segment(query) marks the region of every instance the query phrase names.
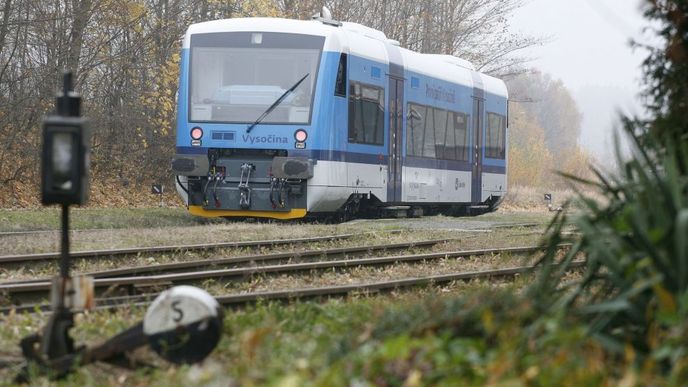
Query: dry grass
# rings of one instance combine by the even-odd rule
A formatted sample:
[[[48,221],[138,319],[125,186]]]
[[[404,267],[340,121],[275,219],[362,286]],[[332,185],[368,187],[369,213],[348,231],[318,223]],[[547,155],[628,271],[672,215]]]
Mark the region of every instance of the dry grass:
[[[251,240],[274,238],[283,238],[350,233],[361,234],[354,238],[318,242],[305,245],[291,245],[272,247],[263,247],[258,250],[246,248],[231,248],[207,251],[193,251],[159,254],[154,253],[114,257],[103,257],[95,259],[78,259],[73,262],[74,272],[79,273],[135,266],[145,266],[177,262],[200,261],[215,258],[283,252],[292,252],[296,253],[306,250],[322,250],[343,247],[383,245],[387,244],[448,238],[452,241],[434,246],[430,251],[434,252],[484,248],[498,246],[510,246],[531,245],[538,242],[541,234],[539,229],[497,229],[487,232],[482,231],[474,232],[447,230],[416,229],[392,233],[382,231],[374,232],[365,231],[376,228],[368,224],[361,224],[332,226],[269,224],[242,225],[234,224],[201,226],[182,231],[192,234],[185,243],[219,242],[208,235],[221,235],[229,241],[242,236],[236,232],[220,232],[226,229],[231,230],[253,228],[257,232],[246,235],[252,236]],[[94,248],[126,247],[161,244],[180,243],[169,230],[141,230],[133,235],[125,234],[121,231],[107,231],[93,232],[99,243]],[[56,271],[57,263],[53,261],[48,263],[33,262],[5,267],[0,270],[0,280],[16,280],[52,276]],[[429,250],[416,248],[404,252],[394,251],[384,253],[376,252],[375,256],[394,255],[425,251]]]
[[[416,248],[367,255],[382,256],[498,247],[532,245],[538,242],[550,214],[508,213],[501,212],[475,218],[430,217],[421,219],[365,221],[352,222],[339,225],[324,225],[281,223],[232,223],[150,229],[89,231],[75,234],[75,244],[84,248],[130,247],[143,245],[172,244],[302,237],[320,235],[370,232],[360,237],[312,244],[263,248],[258,253],[265,253],[325,249],[337,247],[384,244],[445,238],[455,238],[427,249]],[[462,258],[447,258],[417,263],[353,268],[282,275],[259,275],[230,281],[210,280],[195,284],[216,295],[244,292],[364,283],[403,278],[492,269],[523,264],[526,258],[520,255],[497,254],[489,256]],[[135,265],[151,265],[170,262],[203,260],[212,257],[236,256],[256,253],[245,248],[203,252],[158,254],[76,261],[75,270],[80,272]],[[100,312],[78,316],[77,329],[73,332],[77,342],[93,344],[131,325],[142,317],[143,309],[121,310],[114,313]],[[513,279],[494,278],[455,282],[411,290],[400,290],[378,296],[382,305],[407,295],[422,294],[452,295],[471,294],[477,289],[500,288],[514,283]],[[0,356],[18,356],[17,344],[20,338],[40,328],[47,318],[45,313],[20,315],[0,316],[0,342],[4,347]],[[77,376],[92,380],[92,375],[105,375],[110,384],[125,384],[132,380],[146,380],[136,374],[102,365],[92,365],[80,369]],[[0,272],[0,278],[28,278],[55,273],[56,266],[27,264],[17,268],[9,268]],[[161,366],[161,375],[186,375],[187,369],[172,367],[155,357],[148,349],[136,356]],[[22,237],[25,247],[14,247],[24,252],[31,252],[37,248],[55,250],[57,246],[44,241],[35,247],[31,238]],[[484,230],[491,225],[510,223],[521,223],[525,221],[540,223],[541,227],[496,228]],[[221,358],[239,339],[225,337],[225,342],[211,359]],[[529,275],[517,279],[515,289],[520,289],[530,281]],[[371,295],[362,293],[347,298],[351,300],[366,299]],[[385,231],[404,228],[400,233],[390,233]]]
[[[101,249],[110,249],[132,247],[147,247],[163,245],[178,245],[233,241],[243,241],[285,239],[346,233],[345,228],[337,225],[301,225],[285,223],[235,223],[212,224],[186,227],[140,228],[82,231],[71,234],[71,247],[73,251]],[[18,254],[48,252],[59,251],[59,233],[52,234],[4,236],[0,240],[0,246],[3,254]]]
[[[533,187],[518,186],[514,187],[510,187],[508,192],[499,210],[508,211],[523,211],[548,212],[547,202],[544,199],[544,194],[548,193],[552,194],[552,207],[558,207],[563,205],[575,196],[575,192],[571,189],[552,189]]]
[[[406,263],[372,267],[366,266],[324,271],[315,271],[305,274],[284,274],[277,276],[256,275],[247,281],[233,281],[229,282],[213,281],[207,281],[204,285],[212,294],[242,293],[246,292],[267,291],[278,289],[293,289],[341,285],[351,285],[407,278],[430,276],[462,272],[486,270],[520,265],[523,261],[523,256],[495,255],[470,258],[447,258],[417,263]]]

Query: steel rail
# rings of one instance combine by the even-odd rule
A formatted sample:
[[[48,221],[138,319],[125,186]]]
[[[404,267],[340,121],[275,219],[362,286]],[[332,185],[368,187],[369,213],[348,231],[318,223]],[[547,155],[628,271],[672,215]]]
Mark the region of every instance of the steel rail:
[[[448,258],[505,253],[517,254],[534,252],[543,249],[539,246],[483,249],[475,250],[449,251],[433,253],[366,258],[322,261],[292,264],[249,267],[189,272],[148,276],[103,278],[93,280],[95,288],[126,287],[141,285],[149,287],[220,278],[246,277],[258,274],[268,274],[317,270],[353,267],[387,265],[405,262],[415,262]],[[51,283],[47,281],[28,283],[0,284],[0,292],[9,296],[28,293],[46,292],[50,291]]]
[[[531,228],[541,226],[546,226],[546,224],[542,224],[533,222],[528,222],[530,223],[502,223],[494,225],[490,228],[496,229],[509,228]]]
[[[0,237],[8,237],[28,235],[43,234],[47,234],[51,233],[56,234],[62,231],[59,229],[52,229],[48,230],[29,230],[7,231],[0,231]],[[105,231],[109,231],[126,230],[126,228],[110,228],[106,229],[102,228],[100,229],[71,229],[69,233],[92,232]]]
[[[498,277],[511,277],[521,274],[527,274],[532,272],[538,267],[533,265],[479,271],[461,272],[446,274],[358,284],[282,290],[244,293],[215,296],[219,303],[226,307],[236,307],[265,300],[278,301],[302,300],[321,297],[344,296],[352,294],[377,292],[431,285],[437,285],[460,281]],[[97,299],[97,310],[107,310],[124,307],[146,307],[158,294],[145,294],[140,295]],[[50,306],[46,304],[34,304],[0,309],[0,314],[19,313],[41,311],[49,311]],[[585,266],[586,260],[572,261],[568,269],[575,269]]]
[[[534,266],[522,266],[508,268],[447,274],[421,277],[417,277],[386,281],[351,285],[343,285],[327,287],[298,289],[292,290],[247,293],[241,294],[219,296],[215,297],[221,305],[227,306],[238,305],[255,302],[259,300],[277,300],[304,299],[318,297],[344,295],[363,292],[374,292],[431,285],[443,284],[458,281],[466,281],[483,278],[504,277],[530,273],[537,267]],[[586,261],[572,261],[570,268],[582,267]],[[143,306],[148,304],[142,303],[134,305]]]
[[[70,253],[71,258],[92,258],[106,256],[130,255],[144,253],[152,253],[216,249],[227,248],[273,246],[291,244],[300,244],[351,238],[362,234],[341,234],[328,236],[286,239],[265,240],[257,241],[241,241],[221,242],[201,244],[177,245],[126,248],[106,250],[79,251]],[[17,255],[10,255],[0,256],[0,264],[15,263],[19,263],[29,261],[56,260],[60,253],[54,252],[49,253],[41,253]]]
[[[328,256],[379,251],[406,249],[417,247],[425,248],[453,240],[455,238],[441,239],[366,246],[343,247],[330,249],[297,251],[221,258],[205,259],[201,261],[189,261],[152,265],[129,267],[82,273],[93,278],[105,278],[118,277],[126,275],[133,276],[148,273],[158,273],[173,272],[181,269],[231,265],[246,263],[266,262],[320,256]],[[50,281],[51,278],[43,278],[23,280],[0,281],[0,286],[12,284],[24,284]]]

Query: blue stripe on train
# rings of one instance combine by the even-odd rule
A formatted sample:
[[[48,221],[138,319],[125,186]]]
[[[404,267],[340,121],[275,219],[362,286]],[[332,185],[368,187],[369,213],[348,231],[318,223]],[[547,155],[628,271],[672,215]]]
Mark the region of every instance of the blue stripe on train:
[[[383,154],[376,154],[338,151],[334,150],[295,150],[289,152],[289,155],[295,157],[303,157],[317,160],[343,162],[377,165],[388,165],[388,157]],[[444,160],[414,157],[404,157],[403,166],[410,167],[458,171],[472,171],[470,162],[450,160]],[[177,147],[177,154],[205,154],[208,149],[196,147]],[[483,172],[488,173],[505,174],[505,166],[483,165]]]

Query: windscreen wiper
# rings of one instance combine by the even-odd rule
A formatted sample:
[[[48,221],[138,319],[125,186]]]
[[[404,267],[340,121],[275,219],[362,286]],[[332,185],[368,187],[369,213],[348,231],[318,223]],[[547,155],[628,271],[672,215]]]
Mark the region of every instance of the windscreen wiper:
[[[264,113],[259,117],[257,118],[255,122],[248,126],[246,130],[247,134],[268,115],[285,99],[287,95],[294,91],[306,78],[309,74],[308,72],[290,88],[283,93],[272,105],[268,107]]]

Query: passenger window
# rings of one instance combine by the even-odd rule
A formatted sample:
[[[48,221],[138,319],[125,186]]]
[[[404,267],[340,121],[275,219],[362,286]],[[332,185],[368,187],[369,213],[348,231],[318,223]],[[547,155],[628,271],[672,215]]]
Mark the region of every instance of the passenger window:
[[[348,136],[349,142],[356,143],[379,145],[384,145],[384,89],[375,86],[367,85],[356,82],[351,82],[350,88],[349,105],[349,131]]]
[[[346,84],[347,76],[346,78],[347,60],[347,54],[342,53],[340,57],[339,65],[338,67],[335,88],[335,95],[337,96],[346,97]]]
[[[448,122],[446,134],[446,142],[444,150],[444,155],[446,159],[453,160],[457,160],[457,149],[456,144],[454,122],[455,124],[457,113],[449,112],[448,117],[449,122]]]
[[[460,113],[409,103],[407,109],[406,142],[407,155],[450,160],[468,161],[468,114]]]
[[[505,116],[493,113],[488,113],[488,124],[486,134],[486,145],[485,156],[489,158],[498,159],[505,159],[505,143],[506,121]]]
[[[456,159],[460,161],[468,161],[468,129],[467,131],[468,116],[463,113],[456,113],[454,119],[454,128],[456,139]]]
[[[448,155],[445,155],[446,141],[447,117],[448,115],[446,110],[434,109],[435,137],[435,154],[438,159],[445,159],[449,158]]]
[[[435,149],[434,120],[433,109],[428,107],[427,110],[427,114],[425,122],[424,136],[423,157],[435,158],[436,154]]]
[[[424,120],[426,108],[424,106],[409,104],[407,122],[407,154],[414,156],[422,156],[424,131]]]

